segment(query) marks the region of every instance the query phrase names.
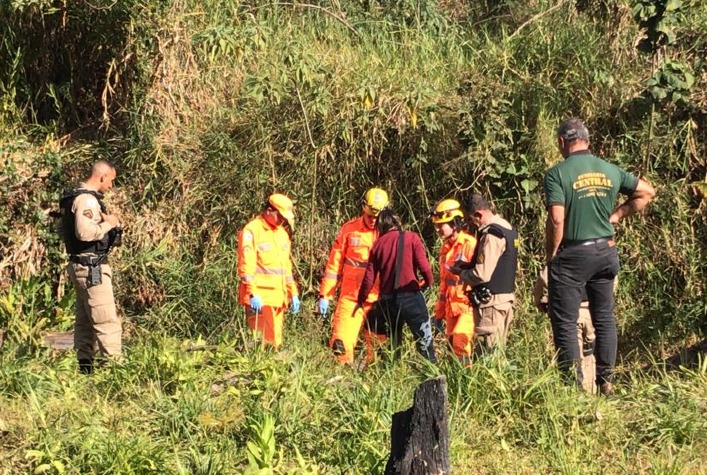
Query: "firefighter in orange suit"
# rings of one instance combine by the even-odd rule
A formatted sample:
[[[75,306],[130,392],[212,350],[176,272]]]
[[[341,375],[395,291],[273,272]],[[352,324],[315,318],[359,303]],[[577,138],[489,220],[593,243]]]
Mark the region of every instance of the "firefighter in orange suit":
[[[332,333],[329,344],[338,362],[352,364],[354,360],[354,349],[367,312],[378,297],[377,285],[369,295],[363,308],[352,317],[357,301],[358,293],[366,268],[371,248],[378,237],[378,232],[375,228],[377,217],[381,210],[389,204],[388,194],[380,188],[371,188],[365,193],[362,203],[362,215],[344,224],[333,243],[320,286],[319,299],[317,304],[319,313],[323,316],[327,314],[330,301],[334,298],[336,290],[340,283],[338,302],[332,318]],[[364,330],[364,337],[367,347],[366,361],[371,361],[374,351],[374,343],[386,339],[381,335],[376,335]]]
[[[474,322],[473,310],[466,292],[471,288],[462,282],[457,275],[451,273],[449,269],[458,261],[471,262],[476,245],[476,238],[463,231],[464,215],[459,202],[453,199],[447,199],[438,203],[430,213],[430,217],[436,232],[443,241],[440,251],[439,263],[440,275],[440,282],[439,293],[434,315],[434,324],[440,331],[446,327],[445,333],[454,353],[462,364],[470,365],[473,352]]]
[[[239,303],[244,304],[249,328],[262,336],[263,347],[270,345],[277,349],[283,342],[284,311],[289,302],[292,314],[299,312],[300,304],[297,286],[293,276],[291,256],[291,240],[284,223],[288,223],[291,229],[294,225],[293,203],[287,196],[280,194],[272,194],[268,199],[261,214],[246,225],[238,236],[238,275],[240,280],[239,295]]]

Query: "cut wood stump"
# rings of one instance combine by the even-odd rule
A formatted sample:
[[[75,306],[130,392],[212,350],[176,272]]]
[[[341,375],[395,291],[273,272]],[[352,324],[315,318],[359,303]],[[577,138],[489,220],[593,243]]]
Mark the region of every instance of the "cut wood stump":
[[[415,391],[413,406],[407,410],[393,414],[391,433],[391,453],[385,469],[385,475],[447,475],[451,473],[450,467],[446,377],[440,376],[421,384]]]
[[[51,331],[42,333],[42,346],[52,350],[64,351],[73,349],[73,332],[71,331],[65,332]],[[0,330],[0,348],[1,350],[7,337],[6,332]]]

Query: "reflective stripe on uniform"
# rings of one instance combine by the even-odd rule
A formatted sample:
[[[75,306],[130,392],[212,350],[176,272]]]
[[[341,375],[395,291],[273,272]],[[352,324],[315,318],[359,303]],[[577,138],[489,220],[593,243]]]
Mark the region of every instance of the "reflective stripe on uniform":
[[[285,275],[286,273],[285,269],[281,268],[267,268],[263,267],[259,264],[256,268],[256,274],[273,275]]]
[[[341,275],[333,273],[327,272],[323,275],[325,279],[338,280],[341,278]]]
[[[254,276],[250,275],[243,275],[238,277],[244,282],[252,282],[254,278]]]

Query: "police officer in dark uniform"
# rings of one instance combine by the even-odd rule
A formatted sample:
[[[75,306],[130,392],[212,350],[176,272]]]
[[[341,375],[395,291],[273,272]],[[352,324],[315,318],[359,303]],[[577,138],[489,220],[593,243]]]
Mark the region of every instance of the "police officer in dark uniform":
[[[112,271],[107,260],[108,253],[112,247],[120,244],[121,229],[117,217],[108,213],[102,200],[104,193],[112,188],[116,173],[115,167],[102,159],[93,165],[89,176],[75,189],[66,191],[60,202],[62,218],[62,233],[69,259],[67,271],[77,293],[74,343],[81,373],[88,374],[93,371],[94,358],[97,352],[104,358],[120,360],[122,349],[122,326],[117,314],[112,285]]]
[[[589,137],[587,129],[581,120],[575,118],[562,121],[557,130],[558,147],[565,160],[548,170],[544,182],[544,187],[548,216],[546,226],[546,256],[548,263],[549,311],[560,369],[571,375],[575,372],[579,386],[583,380],[577,336],[577,323],[582,294],[585,289],[596,334],[595,351],[597,385],[601,393],[607,395],[613,393],[612,377],[617,351],[617,332],[614,314],[614,281],[619,269],[619,260],[613,237],[613,228],[621,219],[642,210],[655,195],[654,189],[645,181],[593,155],[589,150]],[[628,195],[628,199],[614,210],[616,198],[619,193]]]

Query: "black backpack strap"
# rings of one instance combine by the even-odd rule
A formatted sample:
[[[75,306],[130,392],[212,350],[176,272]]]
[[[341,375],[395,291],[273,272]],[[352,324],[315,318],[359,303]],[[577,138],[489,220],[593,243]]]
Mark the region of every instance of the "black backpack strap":
[[[397,251],[396,260],[395,277],[394,290],[396,293],[400,285],[400,274],[402,266],[404,247],[404,231],[400,230],[399,233]]]

